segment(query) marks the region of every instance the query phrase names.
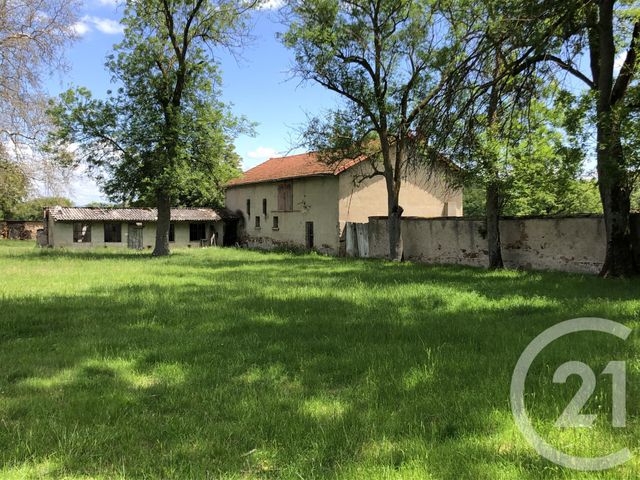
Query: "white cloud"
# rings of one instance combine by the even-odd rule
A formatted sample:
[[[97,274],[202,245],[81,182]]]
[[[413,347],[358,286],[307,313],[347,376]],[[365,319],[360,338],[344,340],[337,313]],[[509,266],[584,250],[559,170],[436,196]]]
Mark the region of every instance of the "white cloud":
[[[98,30],[103,33],[108,34],[121,34],[125,28],[117,21],[112,19],[102,17],[92,16],[88,15],[82,18],[82,22],[91,23]]]
[[[259,8],[261,9],[268,10],[272,10],[280,8],[285,4],[284,0],[266,0],[261,4]]]
[[[254,160],[265,160],[269,158],[277,156],[278,153],[274,148],[260,146],[254,150],[247,153],[247,157]]]
[[[124,28],[118,21],[109,18],[87,15],[85,15],[77,22],[71,26],[73,32],[77,37],[82,37],[95,28],[97,30],[105,34],[114,35],[123,33]]]
[[[121,2],[121,0],[97,0],[97,2],[99,5],[106,6],[118,6]]]
[[[81,37],[83,36],[90,31],[90,27],[85,22],[79,21],[72,25],[71,29],[76,36]]]

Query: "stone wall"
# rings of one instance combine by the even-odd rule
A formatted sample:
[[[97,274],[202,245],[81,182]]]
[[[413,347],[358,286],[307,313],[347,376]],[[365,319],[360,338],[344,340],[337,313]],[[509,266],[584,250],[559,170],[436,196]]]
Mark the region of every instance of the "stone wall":
[[[0,238],[4,239],[25,240],[36,240],[37,230],[44,228],[44,222],[28,221],[4,220],[6,221],[0,221]]]
[[[535,217],[505,218],[501,220],[501,238],[505,265],[509,268],[552,270],[581,273],[598,273],[602,266],[605,254],[605,228],[602,216],[576,216],[572,217]],[[410,218],[404,218],[402,226],[405,259],[434,264],[455,264],[473,266],[486,266],[488,262],[486,231],[483,220],[460,218]],[[371,257],[385,257],[388,252],[387,222],[385,217],[370,217],[369,222],[369,253]],[[636,254],[640,261],[640,215],[634,215],[632,219]]]

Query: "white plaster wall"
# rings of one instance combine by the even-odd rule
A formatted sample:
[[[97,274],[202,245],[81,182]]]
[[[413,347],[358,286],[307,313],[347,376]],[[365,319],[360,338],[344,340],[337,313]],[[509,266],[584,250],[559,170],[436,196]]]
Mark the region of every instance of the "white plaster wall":
[[[509,218],[501,220],[501,237],[505,266],[512,268],[554,270],[581,273],[598,273],[602,266],[605,253],[605,230],[603,218],[598,216],[547,218]],[[435,219],[405,218],[402,223],[402,231],[405,259],[436,264],[456,264],[483,267],[488,264],[488,256],[485,225],[483,221],[466,219]],[[370,256],[382,258],[388,256],[388,234],[386,218],[371,218],[369,228],[369,246]]]
[[[279,182],[269,182],[231,187],[226,190],[226,207],[243,218],[245,240],[251,247],[270,249],[278,245],[305,246],[305,223],[309,221],[314,223],[314,240],[315,248],[326,253],[338,253],[339,245],[338,200],[338,178],[333,176],[318,176],[292,180],[293,196],[293,211],[278,211],[277,196]],[[246,210],[246,200],[251,199],[251,211],[249,216]],[[263,199],[267,199],[267,214],[263,214],[262,205]],[[278,216],[278,229],[273,228],[273,216]],[[260,217],[260,229],[255,228],[255,216]]]

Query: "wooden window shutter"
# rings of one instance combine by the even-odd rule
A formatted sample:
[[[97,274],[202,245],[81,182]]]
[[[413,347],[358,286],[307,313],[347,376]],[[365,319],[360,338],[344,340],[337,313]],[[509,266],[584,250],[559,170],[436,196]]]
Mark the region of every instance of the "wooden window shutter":
[[[286,182],[278,185],[278,211],[292,211],[293,207],[292,182]]]

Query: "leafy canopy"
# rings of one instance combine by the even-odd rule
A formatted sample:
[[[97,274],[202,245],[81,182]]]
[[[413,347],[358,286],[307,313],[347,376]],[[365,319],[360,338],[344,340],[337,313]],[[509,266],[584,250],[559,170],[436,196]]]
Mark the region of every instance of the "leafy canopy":
[[[252,130],[244,119],[235,118],[220,100],[220,73],[212,48],[222,46],[235,47],[245,25],[242,14],[251,4],[245,2],[200,0],[196,3],[185,0],[164,1],[156,0],[127,1],[124,18],[125,32],[123,41],[114,47],[114,53],[108,57],[106,66],[118,88],[109,92],[105,100],[95,99],[87,89],[81,88],[64,93],[50,111],[58,129],[51,143],[60,157],[85,162],[99,182],[109,199],[121,203],[151,203],[160,193],[170,198],[173,204],[210,205],[222,202],[222,185],[238,173],[239,158],[231,141],[239,132]]]

